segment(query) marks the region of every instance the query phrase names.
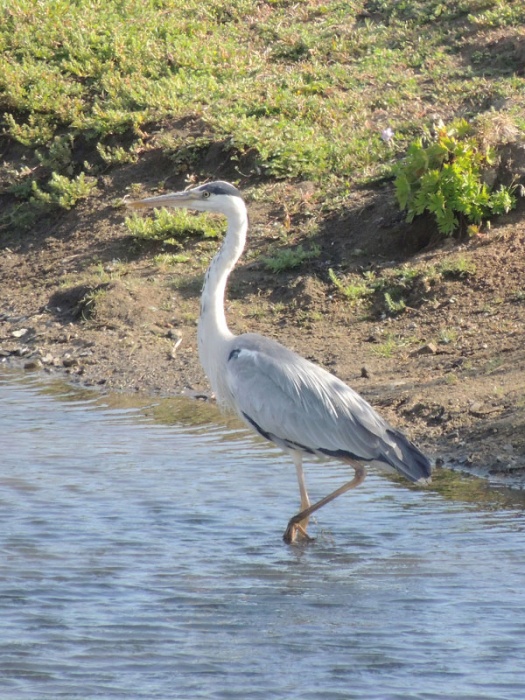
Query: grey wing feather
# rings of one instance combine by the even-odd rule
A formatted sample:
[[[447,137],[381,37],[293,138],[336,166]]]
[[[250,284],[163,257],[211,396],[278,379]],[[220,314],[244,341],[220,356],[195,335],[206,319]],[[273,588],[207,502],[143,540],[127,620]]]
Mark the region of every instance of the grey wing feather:
[[[388,463],[413,481],[429,478],[430,464],[427,459],[403,434],[393,428],[375,412],[373,408],[353,390],[333,375],[270,339],[254,334],[246,334],[233,339],[226,369],[226,380],[232,400],[239,414],[263,435],[282,447],[298,448],[314,453],[367,461],[378,460]]]

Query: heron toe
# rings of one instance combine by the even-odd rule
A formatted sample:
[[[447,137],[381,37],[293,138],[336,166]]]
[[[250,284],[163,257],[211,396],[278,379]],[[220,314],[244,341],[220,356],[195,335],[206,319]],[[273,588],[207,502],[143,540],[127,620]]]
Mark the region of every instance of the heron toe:
[[[296,542],[300,542],[305,543],[312,542],[316,539],[307,534],[306,528],[308,521],[298,521],[294,515],[290,520],[286,529],[283,535],[283,541],[287,544],[292,544]]]

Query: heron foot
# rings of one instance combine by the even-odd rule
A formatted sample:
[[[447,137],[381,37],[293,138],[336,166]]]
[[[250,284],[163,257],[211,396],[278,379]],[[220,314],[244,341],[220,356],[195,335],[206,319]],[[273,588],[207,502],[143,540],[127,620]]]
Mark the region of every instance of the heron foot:
[[[292,517],[289,522],[287,528],[283,535],[283,541],[287,544],[292,544],[297,541],[312,542],[316,539],[307,534],[306,528],[302,525],[300,521],[297,521],[296,517]]]

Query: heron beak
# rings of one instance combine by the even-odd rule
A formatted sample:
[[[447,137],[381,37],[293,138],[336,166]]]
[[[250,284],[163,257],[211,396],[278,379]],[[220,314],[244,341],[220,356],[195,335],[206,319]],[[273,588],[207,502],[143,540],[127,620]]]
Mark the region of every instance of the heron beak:
[[[134,210],[153,208],[166,207],[185,208],[189,206],[199,198],[198,194],[191,190],[173,193],[135,200],[124,199],[125,205]]]

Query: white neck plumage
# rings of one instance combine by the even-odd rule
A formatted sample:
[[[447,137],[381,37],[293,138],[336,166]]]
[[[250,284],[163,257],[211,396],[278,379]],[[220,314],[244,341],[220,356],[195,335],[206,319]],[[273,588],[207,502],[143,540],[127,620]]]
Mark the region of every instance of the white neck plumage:
[[[226,344],[234,337],[227,325],[224,308],[225,291],[228,278],[244,249],[248,224],[246,206],[240,197],[230,196],[223,212],[227,218],[227,232],[221,248],[212,261],[206,273],[201,300],[201,307],[198,328],[198,343],[200,360],[219,402],[227,402],[226,392],[223,386],[224,365],[227,359],[222,357],[226,350]]]

